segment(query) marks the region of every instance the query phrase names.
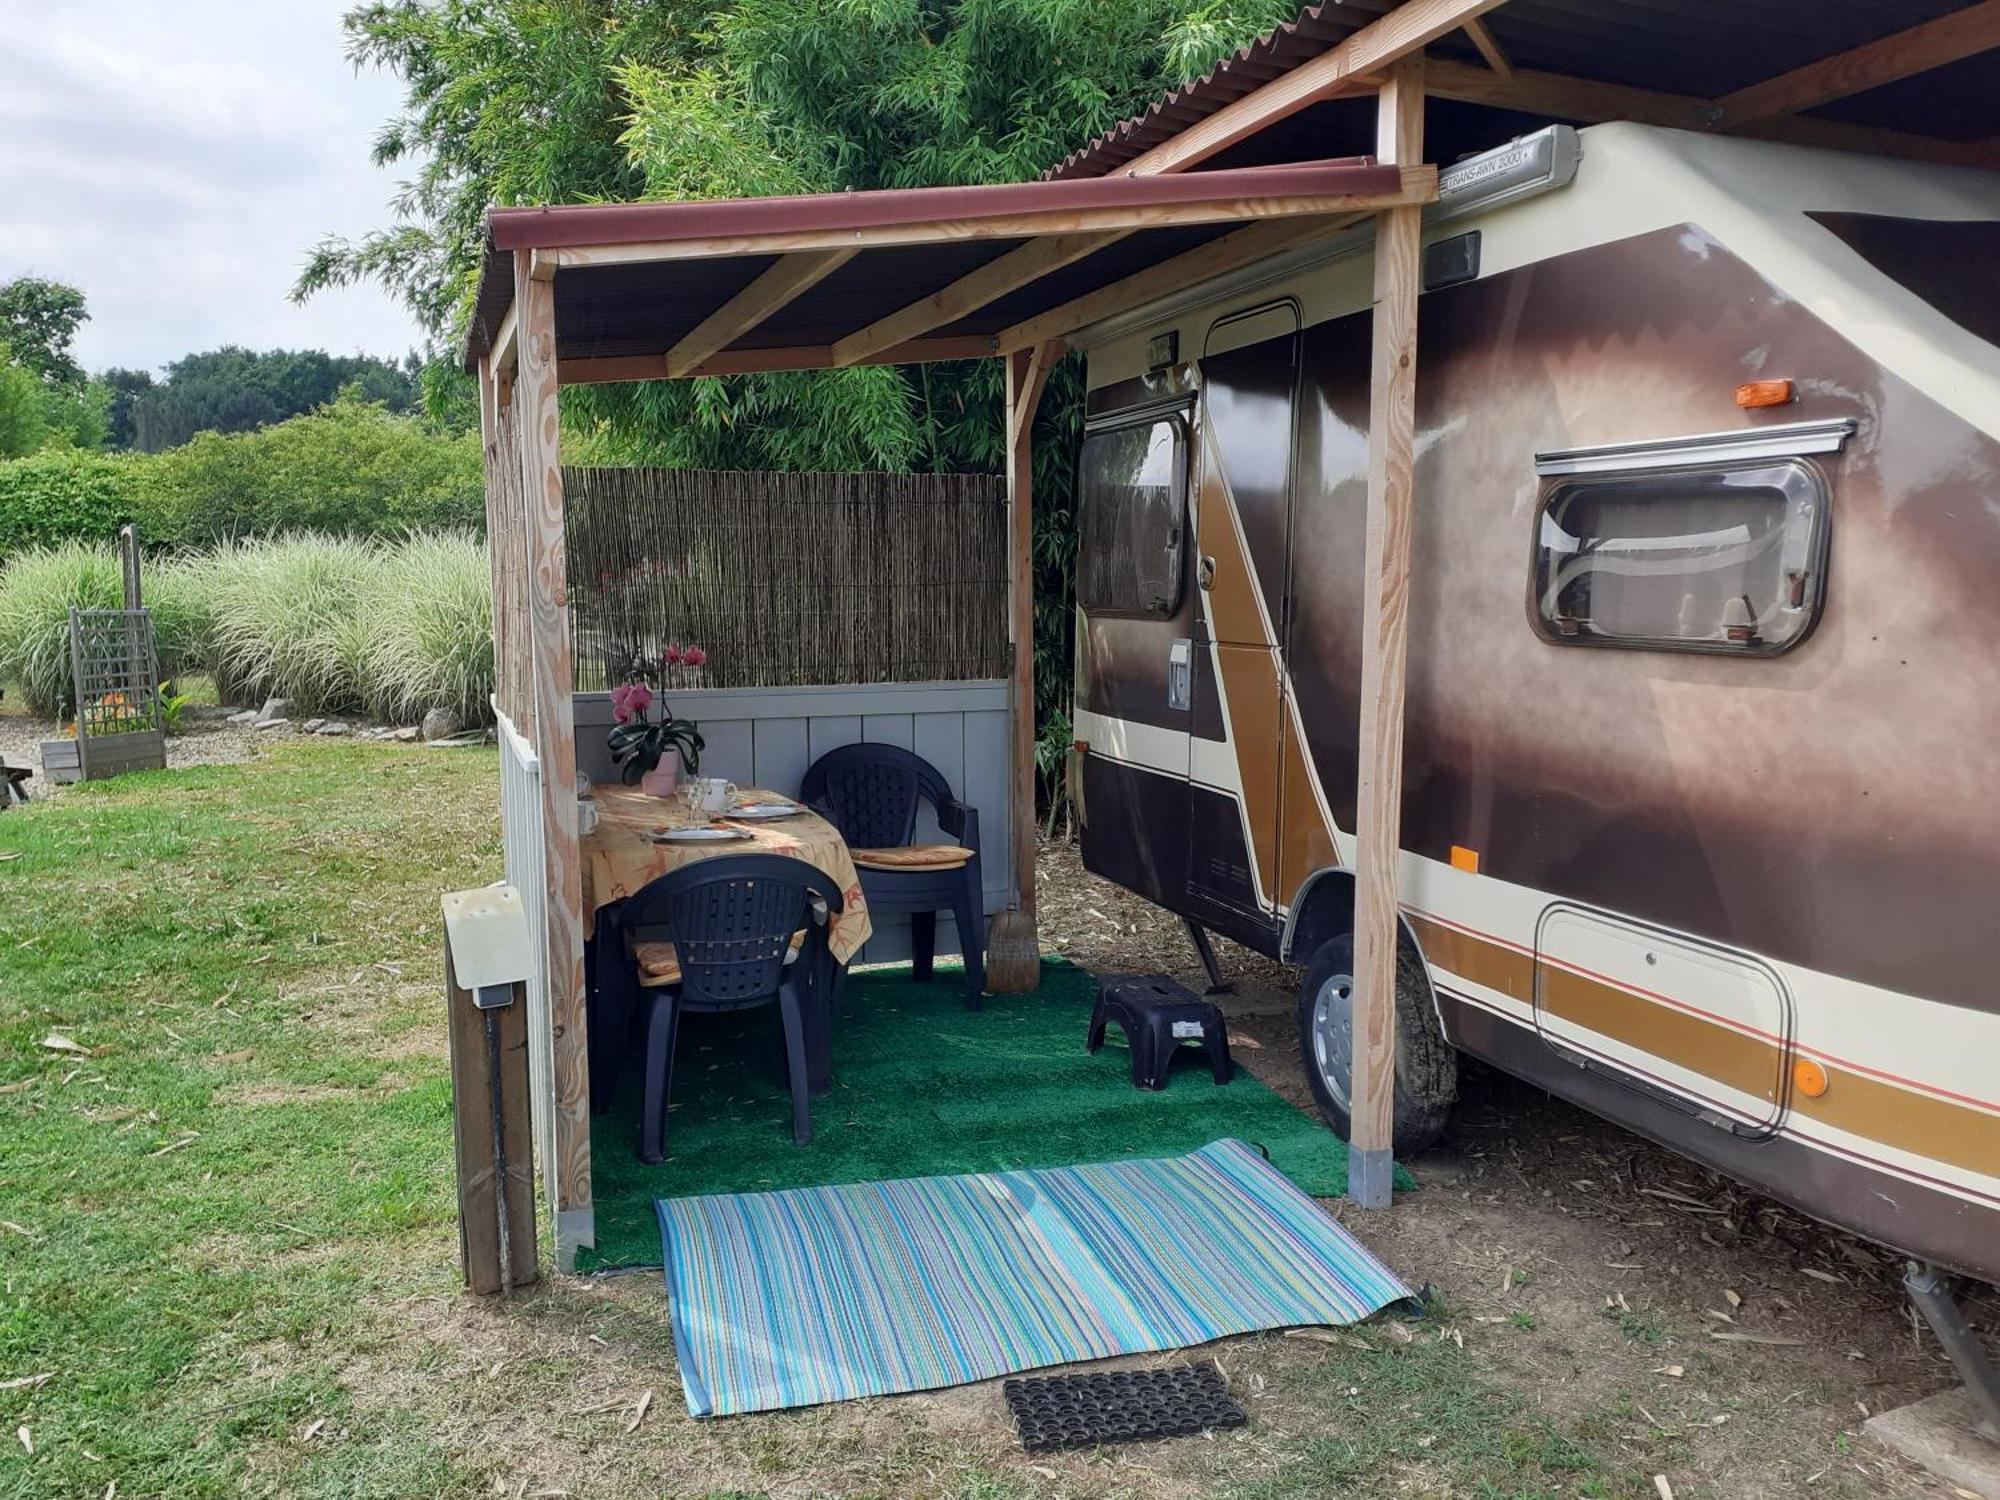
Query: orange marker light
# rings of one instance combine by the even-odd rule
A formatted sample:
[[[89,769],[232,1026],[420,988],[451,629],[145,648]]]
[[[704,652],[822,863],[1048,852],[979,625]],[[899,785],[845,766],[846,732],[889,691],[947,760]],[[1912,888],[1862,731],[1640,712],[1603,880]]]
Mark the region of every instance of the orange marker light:
[[[1478,873],[1480,859],[1478,851],[1454,844],[1450,849],[1450,862],[1453,868],[1470,873]]]
[[[1810,1058],[1801,1057],[1796,1059],[1793,1068],[1793,1083],[1797,1092],[1805,1097],[1817,1098],[1825,1094],[1829,1086],[1829,1077],[1823,1065]]]
[[[1794,384],[1789,378],[1756,381],[1739,384],[1735,391],[1735,403],[1741,408],[1763,408],[1790,404],[1794,399]]]

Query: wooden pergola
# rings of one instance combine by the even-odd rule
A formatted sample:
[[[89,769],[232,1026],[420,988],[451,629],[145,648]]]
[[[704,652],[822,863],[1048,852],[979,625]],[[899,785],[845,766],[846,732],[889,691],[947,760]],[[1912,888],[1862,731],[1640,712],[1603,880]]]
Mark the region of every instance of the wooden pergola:
[[[1426,97],[1493,108],[1503,140],[1510,122],[1635,120],[1987,166],[2000,159],[1992,138],[1961,139],[1841,113],[1842,101],[1981,56],[2000,42],[2000,0],[1920,0],[1916,26],[1815,55],[1713,96],[1632,83],[1652,48],[1682,42],[1710,9],[1698,0],[1603,0],[1630,54],[1602,53],[1624,77],[1586,77],[1519,65],[1509,51],[1550,50],[1577,8],[1540,0],[1353,0],[1319,5],[1074,155],[1037,183],[752,200],[496,210],[466,360],[479,373],[493,556],[500,713],[538,756],[553,1137],[544,1165],[561,1254],[590,1241],[590,1159],[575,749],[558,418],[564,384],[975,358],[1004,359],[1011,538],[1013,903],[1032,920],[1034,904],[1029,431],[1044,382],[1068,335],[1111,315],[1373,217],[1375,251],[1356,864],[1352,1196],[1369,1207],[1389,1201],[1399,823],[1422,209],[1435,194],[1436,170],[1425,162]],[[1283,160],[1302,138],[1327,139],[1312,112],[1357,95],[1375,99],[1371,156],[1336,160]],[[1824,19],[1806,0],[1778,0],[1755,21]],[[1821,31],[1834,40],[1867,20],[1844,0]],[[1518,42],[1488,16],[1521,16]]]

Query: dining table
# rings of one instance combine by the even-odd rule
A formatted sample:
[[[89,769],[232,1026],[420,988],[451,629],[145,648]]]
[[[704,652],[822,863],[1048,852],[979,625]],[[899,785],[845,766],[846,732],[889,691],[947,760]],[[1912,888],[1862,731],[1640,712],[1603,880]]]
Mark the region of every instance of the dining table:
[[[631,896],[657,877],[706,858],[754,853],[778,854],[799,859],[825,872],[843,893],[842,909],[829,922],[828,945],[836,962],[845,967],[873,934],[869,913],[850,850],[838,830],[820,814],[784,795],[757,788],[739,789],[731,799],[732,807],[791,802],[800,809],[788,817],[754,820],[696,811],[679,797],[656,797],[633,786],[596,786],[590,793],[598,808],[597,827],[581,837],[583,910],[587,937],[593,930],[597,910]],[[708,826],[740,832],[741,838],[700,843],[665,842],[654,836],[670,830]]]

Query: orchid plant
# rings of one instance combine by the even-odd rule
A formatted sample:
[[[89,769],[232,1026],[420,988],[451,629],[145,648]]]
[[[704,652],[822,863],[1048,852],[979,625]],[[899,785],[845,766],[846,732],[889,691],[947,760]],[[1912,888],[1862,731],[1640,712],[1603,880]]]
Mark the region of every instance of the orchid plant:
[[[622,781],[630,785],[654,769],[669,750],[678,751],[684,770],[696,773],[704,742],[693,720],[674,718],[664,699],[657,699],[646,677],[656,675],[648,666],[610,693],[615,726],[606,739],[612,762],[621,766]],[[662,683],[675,668],[699,669],[708,660],[702,647],[669,645],[659,660],[657,674]],[[659,718],[650,716],[657,700]]]

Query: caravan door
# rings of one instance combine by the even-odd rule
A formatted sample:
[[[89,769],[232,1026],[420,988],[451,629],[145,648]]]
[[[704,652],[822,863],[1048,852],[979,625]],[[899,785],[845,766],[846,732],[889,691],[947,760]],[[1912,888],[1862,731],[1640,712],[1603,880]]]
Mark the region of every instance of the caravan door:
[[[1194,711],[1190,741],[1188,897],[1197,914],[1266,916],[1287,896],[1278,887],[1280,732],[1284,693],[1281,646],[1288,607],[1286,589],[1299,367],[1300,321],[1298,305],[1288,300],[1220,318],[1207,334],[1200,365],[1194,530],[1199,606],[1194,650]]]
[[[1080,450],[1077,492],[1079,531],[1076,577],[1078,651],[1074,717],[1079,781],[1075,782],[1085,868],[1173,909],[1185,899],[1187,846],[1182,828],[1187,786],[1193,678],[1194,593],[1187,521],[1193,401],[1185,380],[1174,380],[1148,399],[1091,416]]]

